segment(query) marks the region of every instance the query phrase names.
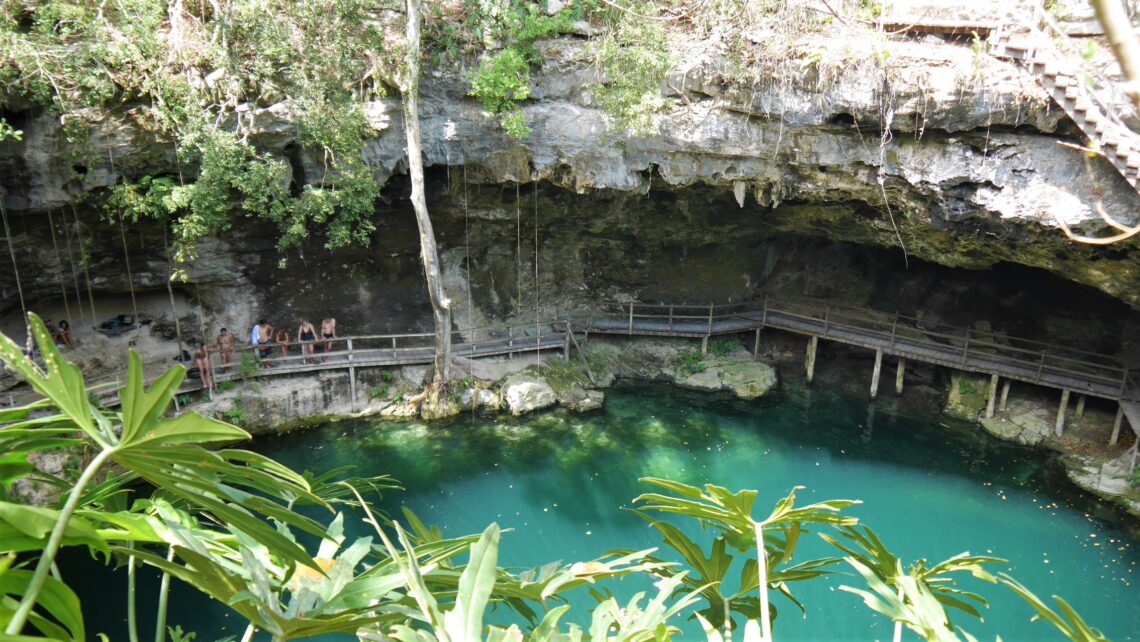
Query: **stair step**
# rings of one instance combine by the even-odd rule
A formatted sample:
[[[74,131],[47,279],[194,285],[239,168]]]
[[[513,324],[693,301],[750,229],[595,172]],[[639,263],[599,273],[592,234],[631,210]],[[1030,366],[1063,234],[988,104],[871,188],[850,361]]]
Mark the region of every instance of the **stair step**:
[[[1125,166],[1130,169],[1135,170],[1140,169],[1140,153],[1133,152],[1130,153],[1125,161]]]
[[[1055,84],[1060,87],[1069,87],[1075,85],[1075,79],[1069,76],[1061,74],[1055,75]]]
[[[1081,96],[1080,91],[1076,86],[1070,86],[1065,89],[1064,93],[1065,99],[1075,104],[1078,99]]]

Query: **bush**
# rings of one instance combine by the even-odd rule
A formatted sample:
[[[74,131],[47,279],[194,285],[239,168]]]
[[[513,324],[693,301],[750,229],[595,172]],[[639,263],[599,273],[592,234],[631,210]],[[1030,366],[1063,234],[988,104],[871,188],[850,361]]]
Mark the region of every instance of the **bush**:
[[[246,417],[242,400],[239,398],[234,401],[233,405],[222,413],[226,421],[239,426],[246,421]]]
[[[694,349],[680,355],[677,371],[678,376],[684,378],[705,370],[707,366],[703,362],[703,356],[700,351]]]
[[[391,386],[385,384],[380,386],[373,387],[368,390],[368,399],[371,400],[387,396]]]
[[[737,342],[733,340],[718,340],[709,342],[708,350],[714,357],[725,357],[737,344]]]

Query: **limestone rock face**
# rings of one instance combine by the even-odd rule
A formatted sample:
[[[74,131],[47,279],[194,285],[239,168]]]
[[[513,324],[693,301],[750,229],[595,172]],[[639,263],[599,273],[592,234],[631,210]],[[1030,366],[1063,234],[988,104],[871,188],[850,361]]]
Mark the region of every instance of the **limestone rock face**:
[[[766,71],[752,78],[725,60],[708,57],[691,60],[665,83],[673,101],[661,112],[658,130],[647,135],[616,131],[592,95],[600,76],[588,44],[571,38],[540,42],[545,63],[532,77],[531,99],[522,106],[532,136],[514,141],[467,94],[465,75],[445,73],[421,83],[423,147],[427,166],[465,166],[473,183],[536,182],[604,198],[709,187],[719,207],[742,208],[780,233],[805,233],[855,243],[897,248],[900,236],[911,256],[951,266],[983,268],[1006,261],[1043,268],[1140,306],[1140,261],[1124,254],[1072,246],[1058,231],[1058,219],[1087,232],[1106,228],[1094,210],[1094,203],[1127,224],[1136,221],[1140,197],[1104,159],[1086,159],[1080,151],[1056,144],[1068,121],[1024,70],[955,44],[891,41],[889,73],[877,64],[873,42],[821,43],[818,62]],[[97,117],[89,143],[97,153],[85,153],[68,143],[57,120],[44,113],[21,123],[25,140],[0,142],[0,183],[10,215],[39,215],[70,206],[76,195],[105,189],[122,178],[177,172],[173,148],[138,124],[134,107],[128,106]],[[375,135],[363,151],[377,181],[385,183],[406,166],[401,107],[395,98],[363,105]],[[246,107],[251,139],[267,154],[285,159],[285,147],[296,143],[295,111],[287,99],[275,105]],[[238,282],[248,277],[229,258],[203,259],[195,263],[195,282]],[[162,256],[151,259],[138,279],[155,287],[165,282]],[[301,154],[306,182],[324,181],[322,159]],[[474,215],[509,220],[512,208],[500,206]],[[42,270],[45,293],[55,284],[54,269]],[[895,136],[881,148],[876,142],[887,127]],[[890,122],[881,122],[884,96],[889,97]],[[87,158],[79,179],[71,158]],[[670,218],[689,216],[680,204],[670,209]],[[115,278],[114,287],[121,292],[126,280]],[[270,242],[266,258],[275,262]]]
[[[958,371],[952,371],[950,380],[949,393],[943,412],[952,417],[968,421],[977,421],[987,404],[989,378],[983,375]]]
[[[511,414],[517,416],[552,406],[557,402],[557,398],[551,386],[544,381],[533,376],[519,374],[508,377],[502,384],[502,396]]]

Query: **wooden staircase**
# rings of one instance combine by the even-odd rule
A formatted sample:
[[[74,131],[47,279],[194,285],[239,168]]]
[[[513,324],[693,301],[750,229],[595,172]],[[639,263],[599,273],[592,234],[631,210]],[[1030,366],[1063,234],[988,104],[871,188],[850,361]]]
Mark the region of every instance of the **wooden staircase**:
[[[1134,189],[1140,190],[1140,136],[1122,123],[1111,106],[1106,104],[1088,84],[1089,76],[1073,60],[1073,55],[1066,55],[1048,35],[1036,27],[1022,28],[1018,31],[1000,27],[990,33],[990,54],[998,58],[1015,61],[1032,74],[1054,103],[1066,113],[1090,141],[1090,147],[1100,151]]]

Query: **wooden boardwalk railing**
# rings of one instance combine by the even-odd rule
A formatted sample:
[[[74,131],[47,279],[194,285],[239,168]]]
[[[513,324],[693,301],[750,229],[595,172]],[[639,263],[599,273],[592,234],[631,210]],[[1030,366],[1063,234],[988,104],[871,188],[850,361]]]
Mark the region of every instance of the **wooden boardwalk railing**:
[[[479,328],[454,333],[452,354],[473,358],[560,349],[566,359],[578,335],[587,341],[590,334],[699,338],[705,351],[711,336],[752,332],[754,356],[759,350],[761,330],[770,328],[809,336],[807,366],[810,382],[819,338],[874,350],[876,358],[871,394],[876,394],[883,355],[898,358],[897,386],[901,389],[906,360],[991,375],[990,406],[986,413],[992,416],[999,378],[1005,378],[1007,388],[1001,394],[1003,407],[1010,379],[1063,391],[1057,427],[1060,435],[1070,392],[1117,401],[1120,406],[1112,442],[1116,442],[1125,415],[1134,431],[1140,429],[1140,380],[1114,356],[929,321],[921,318],[842,305],[823,300],[766,296],[759,300],[734,304],[661,304],[601,302],[588,312],[554,320]],[[431,363],[434,353],[434,336],[431,332],[352,336],[312,342],[317,346],[331,345],[331,349],[304,357],[299,343],[290,344],[288,355],[276,344],[265,359],[255,358],[256,345],[236,348],[231,365],[223,366],[216,351],[209,355],[216,382],[321,371],[349,370],[352,400],[356,400],[356,369]],[[91,382],[104,402],[116,405],[120,376]],[[180,393],[202,389],[201,379],[186,379]]]
[[[958,369],[998,375],[1042,386],[1064,388],[1112,400],[1126,399],[1140,401],[1139,389],[1131,383],[1130,372],[1116,357],[995,333],[937,323],[906,315],[877,312],[818,300],[765,297],[762,301],[734,304],[710,304],[704,305],[621,303],[603,304],[577,327],[590,333],[706,338],[717,335],[755,331],[768,327],[883,351],[887,354]]]

